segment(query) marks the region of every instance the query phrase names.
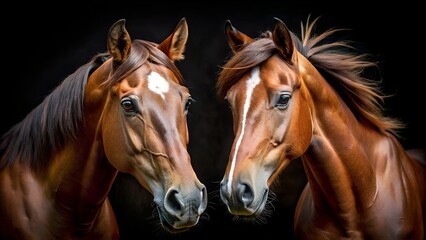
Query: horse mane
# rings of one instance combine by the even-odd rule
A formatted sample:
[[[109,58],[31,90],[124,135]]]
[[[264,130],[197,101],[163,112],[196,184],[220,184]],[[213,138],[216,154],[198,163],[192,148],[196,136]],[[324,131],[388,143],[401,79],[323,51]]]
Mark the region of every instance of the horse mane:
[[[384,116],[382,112],[383,108],[382,105],[385,97],[380,91],[378,83],[363,76],[364,70],[370,67],[377,67],[377,64],[368,60],[368,54],[354,54],[354,48],[344,41],[338,41],[322,43],[331,35],[343,29],[330,29],[316,36],[314,35],[313,30],[318,18],[309,23],[309,17],[306,26],[301,26],[301,38],[298,38],[292,31],[291,33],[294,44],[299,53],[306,57],[338,93],[354,114],[359,121],[371,125],[383,134],[391,133],[397,136],[397,130],[404,126],[398,121]],[[280,53],[271,39],[271,32],[268,31],[263,33],[256,39],[234,55],[223,67],[219,75],[216,87],[218,96],[224,97],[229,89],[243,76],[253,67],[262,63],[275,54]]]
[[[2,154],[0,161],[0,169],[13,164],[16,160],[29,162],[30,166],[36,169],[39,169],[47,165],[51,158],[53,153],[63,146],[66,142],[77,137],[78,129],[84,122],[84,115],[83,104],[85,88],[89,75],[111,56],[107,53],[102,53],[95,56],[87,63],[78,68],[76,71],[63,80],[61,84],[57,87],[35,108],[20,122],[14,126],[1,137],[0,150]],[[141,66],[148,60],[154,63],[163,65],[171,70],[176,76],[181,85],[183,82],[183,78],[177,68],[173,63],[162,51],[157,48],[157,44],[151,42],[140,40],[134,40],[132,43],[131,52],[127,60],[119,66],[111,77],[103,83],[103,87],[109,88]]]
[[[76,138],[77,129],[84,120],[83,111],[83,102],[84,90],[89,74],[95,69],[105,60],[106,54],[99,54],[91,59],[91,61],[80,67],[73,73],[63,80],[61,84],[53,91],[21,121],[4,134],[1,140],[0,149],[2,153],[2,157],[0,160],[0,169],[12,164],[16,160],[25,161],[29,161],[32,167],[39,168],[45,165],[50,158],[51,154],[64,144],[67,139]]]

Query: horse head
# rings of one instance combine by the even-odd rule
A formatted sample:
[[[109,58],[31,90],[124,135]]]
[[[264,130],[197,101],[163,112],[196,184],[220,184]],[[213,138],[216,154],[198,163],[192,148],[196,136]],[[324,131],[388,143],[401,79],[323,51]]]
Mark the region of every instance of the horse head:
[[[138,181],[142,185],[153,194],[154,201],[157,206],[162,225],[171,232],[185,230],[195,225],[206,208],[207,202],[207,195],[206,188],[198,179],[191,165],[191,158],[187,151],[187,146],[189,139],[186,116],[190,105],[193,100],[187,88],[182,85],[183,79],[173,62],[182,59],[188,35],[188,29],[186,20],[182,18],[172,34],[159,44],[141,40],[132,40],[126,29],[124,20],[117,21],[110,29],[107,44],[111,58],[91,74],[86,91],[86,111],[90,120],[90,115],[100,114],[100,119],[97,125],[97,130],[103,145],[107,159],[117,170],[133,175]],[[107,91],[105,95],[103,88]]]

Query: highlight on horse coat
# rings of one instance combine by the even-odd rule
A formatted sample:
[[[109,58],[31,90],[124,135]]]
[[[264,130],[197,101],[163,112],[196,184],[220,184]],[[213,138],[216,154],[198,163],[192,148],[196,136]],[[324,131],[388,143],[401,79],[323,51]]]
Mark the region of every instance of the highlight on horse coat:
[[[217,94],[228,101],[233,117],[233,128],[235,135],[225,173],[220,185],[220,194],[230,213],[241,218],[258,218],[264,212],[271,185],[292,160],[301,158],[308,182],[298,202],[294,218],[294,234],[297,239],[423,239],[426,220],[426,176],[424,159],[419,161],[412,159],[405,151],[397,139],[397,131],[401,126],[400,122],[382,115],[382,103],[384,96],[380,93],[377,82],[363,77],[363,71],[376,64],[367,60],[366,55],[356,54],[348,43],[343,41],[331,41],[327,38],[340,30],[334,29],[315,35],[314,28],[318,18],[302,27],[302,32],[300,40],[280,19],[275,18],[273,30],[264,33],[258,38],[252,38],[238,30],[227,20],[225,27],[225,35],[234,54],[224,66],[217,81]]]
[[[92,60],[67,77],[64,81],[19,123],[14,126],[3,136],[1,144],[0,175],[0,239],[119,239],[119,231],[113,210],[108,199],[108,193],[119,171],[132,174],[152,195],[162,226],[170,232],[185,231],[196,225],[207,204],[207,191],[194,172],[187,149],[189,139],[186,116],[192,98],[188,90],[183,84],[183,78],[173,62],[182,60],[188,35],[188,27],[184,17],[169,36],[159,44],[144,40],[132,40],[125,27],[125,19],[117,21],[109,30],[107,42],[108,51],[94,56]]]

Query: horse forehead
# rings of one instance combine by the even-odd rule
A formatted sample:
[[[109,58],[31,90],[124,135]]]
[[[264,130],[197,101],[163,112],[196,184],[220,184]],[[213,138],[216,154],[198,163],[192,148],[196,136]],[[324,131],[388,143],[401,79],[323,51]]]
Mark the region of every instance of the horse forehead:
[[[287,85],[292,86],[297,84],[299,80],[299,72],[295,66],[291,66],[279,57],[277,56],[273,56],[265,62],[260,69],[260,76],[265,85]]]
[[[258,96],[262,95],[266,95],[270,89],[280,88],[279,85],[286,85],[292,87],[298,85],[300,80],[299,71],[293,66],[288,65],[287,63],[280,58],[276,56],[272,56],[272,57],[256,68],[259,68],[258,74],[259,82],[253,90],[253,94]],[[228,90],[228,95],[232,95],[239,96],[247,91],[247,83],[251,78],[254,72],[255,67],[249,71],[238,81]]]
[[[253,92],[262,92],[264,88],[265,89],[262,78],[257,67],[257,70],[252,69],[245,74],[242,78],[231,86],[227,93],[227,97],[228,99],[243,98],[245,99],[247,94],[253,95]]]
[[[149,67],[145,67],[143,66],[135,71],[125,78],[120,82],[120,89],[122,93],[124,93],[135,89],[136,88],[140,88],[143,92],[148,91],[154,94],[160,95],[164,99],[169,92],[176,92],[176,90],[180,92],[185,91],[185,88],[174,81],[174,76],[169,75],[170,73],[159,68],[153,69]]]

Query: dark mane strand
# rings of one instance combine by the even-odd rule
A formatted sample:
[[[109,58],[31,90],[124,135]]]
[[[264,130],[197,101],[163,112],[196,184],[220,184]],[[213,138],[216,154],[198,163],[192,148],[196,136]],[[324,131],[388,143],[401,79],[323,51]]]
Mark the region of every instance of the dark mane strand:
[[[0,160],[0,169],[12,164],[15,160],[24,161],[28,161],[33,168],[39,169],[45,166],[51,158],[51,154],[59,148],[69,139],[75,138],[79,127],[84,122],[83,109],[83,101],[85,85],[90,72],[97,68],[108,58],[108,54],[99,54],[86,64],[77,69],[74,73],[70,75],[50,94],[20,122],[14,126],[7,132],[3,136],[1,140],[0,149],[2,156]]]
[[[352,111],[359,121],[374,127],[380,132],[384,134],[388,132],[398,136],[398,130],[403,128],[403,124],[395,119],[388,118],[383,115],[383,105],[385,97],[380,90],[380,81],[364,77],[364,74],[367,69],[377,67],[377,63],[369,60],[370,55],[356,53],[355,48],[345,41],[336,41],[329,43],[320,43],[335,33],[345,29],[330,29],[314,37],[313,29],[319,18],[317,18],[310,23],[309,18],[304,28],[302,24],[302,39],[294,38],[296,45],[301,47],[299,51],[312,63],[332,86],[339,92],[341,97]]]

